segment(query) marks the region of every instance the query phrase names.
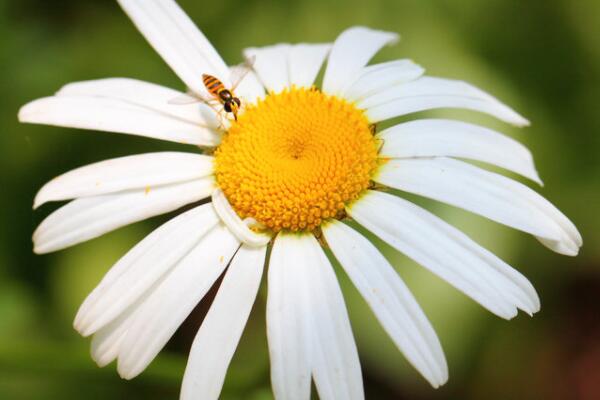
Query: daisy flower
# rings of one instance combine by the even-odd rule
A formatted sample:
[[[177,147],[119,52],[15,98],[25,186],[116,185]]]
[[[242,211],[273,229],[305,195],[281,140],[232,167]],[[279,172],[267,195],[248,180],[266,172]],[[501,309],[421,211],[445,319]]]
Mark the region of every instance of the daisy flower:
[[[36,253],[53,252],[96,237],[123,226],[191,204],[197,204],[152,232],[118,261],[80,307],[73,326],[84,336],[92,336],[92,357],[101,367],[117,359],[118,373],[128,380],[142,373],[221,274],[225,276],[193,343],[182,385],[181,398],[218,399],[227,370],[255,300],[266,263],[268,291],[266,310],[272,386],[276,399],[309,399],[313,381],[321,399],[364,399],[360,362],[342,293],[324,247],[328,247],[400,351],[434,388],[444,384],[449,374],[441,345],[429,321],[393,267],[373,244],[354,228],[359,225],[440,277],[499,317],[511,320],[519,309],[531,315],[539,310],[540,302],[532,285],[524,276],[460,231],[424,209],[396,195],[406,191],[459,207],[535,236],[545,246],[561,254],[575,256],[583,241],[576,228],[557,208],[526,185],[469,163],[463,159],[495,165],[541,184],[528,150],[516,141],[484,127],[448,119],[418,119],[377,132],[375,123],[412,113],[439,108],[461,108],[488,114],[514,126],[526,126],[528,121],[495,98],[468,83],[423,75],[423,68],[407,59],[367,65],[375,52],[399,39],[394,33],[353,26],[340,34],[332,44],[284,44],[243,50],[245,58],[255,60],[252,70],[234,91],[243,101],[237,122],[203,103],[173,104],[182,92],[133,79],[113,78],[68,84],[52,96],[36,100],[22,107],[18,118],[23,122],[123,133],[189,144],[190,152],[159,152],[112,159],[81,167],[51,180],[36,195],[34,208],[50,201],[72,200],[44,219],[33,235]],[[201,75],[210,74],[230,88],[232,70],[175,2],[168,0],[119,0],[122,7],[148,41],[196,96],[208,96]],[[327,59],[321,85],[314,81]]]

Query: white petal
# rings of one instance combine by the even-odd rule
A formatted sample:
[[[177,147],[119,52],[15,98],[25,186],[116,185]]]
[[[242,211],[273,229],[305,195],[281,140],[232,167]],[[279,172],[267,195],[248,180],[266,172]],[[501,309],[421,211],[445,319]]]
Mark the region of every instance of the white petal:
[[[82,96],[59,96],[42,98],[28,103],[20,109],[18,117],[21,122],[59,126],[129,134],[182,143],[204,146],[214,146],[220,143],[220,136],[211,129],[143,107],[120,100],[102,97]]]
[[[311,380],[310,350],[311,344],[310,327],[307,318],[309,311],[306,299],[308,288],[304,287],[305,283],[303,278],[302,271],[306,266],[307,244],[296,235],[279,234],[275,240],[270,257],[268,273],[268,292],[266,316],[268,341],[271,365],[271,378],[274,396],[276,400],[310,400]]]
[[[219,220],[211,205],[206,204],[188,211],[176,217],[159,227],[134,247],[114,265],[101,282],[87,298],[81,306],[75,319],[74,325],[77,331],[85,336],[94,333],[114,319],[139,298],[166,273],[186,255]]]
[[[339,94],[347,85],[351,85],[356,79],[361,70],[369,61],[383,46],[392,44],[398,41],[398,35],[394,33],[374,30],[363,27],[353,27],[346,30],[339,35],[332,47],[324,77],[323,84],[323,91],[328,94],[335,95]]]
[[[124,314],[94,334],[92,338],[90,351],[92,359],[96,362],[99,367],[103,367],[109,364],[117,358],[122,341],[127,331],[127,321],[131,314]]]
[[[344,223],[338,221],[334,221],[323,227],[323,234],[332,251],[352,281],[371,308],[386,331],[413,366],[436,388],[445,383],[448,377],[447,364],[439,341],[431,325],[409,290],[393,268],[372,243]]]
[[[118,359],[118,371],[121,377],[129,380],[142,372],[164,346],[176,330],[206,293],[221,274],[240,244],[222,224],[212,229],[191,252],[176,266],[136,312],[134,318],[122,343]]]
[[[121,315],[99,330],[93,335],[91,343],[91,357],[96,362],[99,367],[103,367],[109,364],[113,361],[117,359],[123,340],[125,336],[137,309],[148,297],[148,293],[146,293],[132,305],[125,310]]]
[[[545,246],[555,252],[563,255],[572,256],[577,256],[579,248],[583,245],[574,243],[569,240],[564,240],[558,241],[536,237],[537,240]],[[567,222],[571,223],[570,221]]]
[[[245,58],[255,57],[255,61],[253,67],[259,79],[269,92],[278,93],[290,85],[289,69],[288,64],[288,59],[290,48],[290,44],[277,44],[277,45],[258,48],[248,48],[243,51]]]
[[[91,345],[91,355],[93,360],[97,363],[99,367],[103,367],[117,359],[123,348],[123,342],[141,306],[147,301],[150,296],[164,280],[166,276],[162,276],[152,284],[150,288],[128,307],[116,318],[93,334]]]
[[[152,111],[196,125],[212,128],[218,127],[218,120],[213,109],[204,103],[198,102],[191,104],[172,104],[173,99],[184,95],[184,93],[158,85],[134,79],[124,78],[108,78],[95,80],[71,83],[63,87],[57,92],[55,96],[85,96],[105,98],[122,101],[131,105],[145,108]]]
[[[345,90],[343,92],[343,97],[352,102],[359,101],[373,94],[395,85],[411,81],[420,77],[425,71],[422,67],[409,60],[398,60],[387,62],[364,67],[356,81]]]
[[[202,73],[212,74],[228,84],[228,68],[214,48],[202,33],[176,3],[172,0],[120,0],[118,1],[140,31],[152,46],[188,87],[197,93],[204,93],[205,91],[202,79]]]
[[[289,69],[289,84],[301,87],[310,87],[312,86],[331,47],[331,44],[298,44],[290,46],[288,59]]]
[[[236,254],[224,277],[217,294],[194,340],[184,375],[180,399],[218,399],[220,394],[228,367],[239,341],[251,310],[260,284],[266,253],[266,246],[259,248],[253,248],[243,245]]]
[[[238,239],[243,243],[253,247],[262,247],[269,243],[271,236],[267,234],[257,233],[251,230],[240,218],[231,206],[221,189],[215,189],[212,194],[212,203],[216,212],[219,216],[221,220]]]
[[[502,134],[480,126],[452,120],[438,119],[423,119],[404,123],[394,126],[379,133],[376,137],[383,141],[383,145],[380,151],[380,157],[397,158],[415,158],[445,156],[470,159],[489,163],[506,169],[522,175],[540,184],[541,181],[535,169],[532,156],[528,149],[518,142]]]
[[[569,255],[576,254],[581,243],[581,237],[573,224],[557,209],[544,198],[523,184],[498,174],[490,172],[461,161],[445,158],[435,158],[431,159],[393,159],[384,164],[374,178],[374,180],[388,186],[435,199],[476,213],[503,224],[532,234],[537,237],[555,242],[561,242],[570,249]]]
[[[94,333],[91,345],[91,353],[92,357],[100,367],[104,366],[115,360],[118,356],[122,348],[122,344],[125,337],[135,318],[137,312],[144,303],[162,282],[165,278],[165,274],[157,279],[150,279],[151,284],[146,291],[142,294],[116,318],[106,325]],[[130,273],[131,268],[123,263],[119,263],[122,265],[113,267],[106,276],[99,288],[108,289],[112,283],[123,283],[117,281],[121,276]],[[160,237],[156,237],[149,244],[146,240],[145,247],[152,247],[157,241],[161,244],[160,242],[166,239],[164,236],[169,233],[162,230]],[[93,299],[94,295],[102,300],[107,296],[112,296],[108,293],[104,293],[96,289],[86,300],[89,306],[88,300]],[[124,259],[129,258],[136,258],[141,251],[137,245],[136,248],[132,249]],[[162,254],[158,253],[154,253],[155,257],[163,255],[167,258],[173,258],[172,254]],[[202,207],[200,207],[187,213],[198,213]],[[153,268],[146,258],[145,267]],[[175,227],[172,223],[170,228],[178,227],[181,228],[181,220]],[[194,222],[191,218],[184,223],[188,224]],[[156,272],[149,269],[148,274],[153,274]],[[134,283],[133,290],[140,289]],[[202,227],[204,234],[209,228]],[[216,225],[217,219],[213,212],[213,217]],[[209,205],[206,205],[208,211],[212,211]],[[146,254],[141,254],[141,258],[146,257]],[[79,309],[83,310],[86,304]],[[143,279],[142,274],[137,274]],[[147,238],[147,239],[154,235],[154,233]],[[103,288],[102,284],[107,284]],[[123,295],[128,295],[125,291]],[[195,222],[201,222],[196,219]],[[166,245],[173,243],[164,243]]]
[[[415,112],[439,108],[463,108],[486,113],[506,122],[519,126],[524,126],[530,124],[527,120],[492,96],[465,82],[425,76],[410,82],[394,86],[374,94],[358,103],[356,107],[366,110],[366,115],[371,122],[377,122]]]
[[[294,45],[286,44],[277,44],[277,45],[258,48],[248,48],[243,51],[246,58],[257,57],[253,67],[263,85],[271,92],[277,93],[292,85],[303,87],[310,87],[313,83],[331,46],[328,44],[298,44]]]
[[[497,257],[477,244],[463,233],[427,211],[407,201],[385,193],[370,191],[347,209],[348,213],[362,225],[396,249],[442,278],[495,314],[507,320],[515,316],[518,308],[530,314],[539,311],[539,300],[535,291],[527,279]]]
[[[310,320],[310,327],[313,339],[312,344],[312,371],[315,383],[320,399],[326,400],[345,399],[364,399],[363,387],[360,363],[346,308],[340,288],[330,263],[318,242],[313,235],[305,235],[300,237],[306,252],[303,256],[304,265],[300,275],[304,282],[309,308],[308,313],[305,317]]]
[[[131,189],[140,189],[173,183],[183,182],[208,176],[213,173],[213,157],[198,154],[177,152],[158,152],[122,157],[103,161],[75,169],[55,178],[42,187],[35,197],[34,209],[46,202],[71,199],[79,197],[93,196]]]
[[[34,232],[33,239],[36,253],[41,254],[61,249],[91,239],[118,228],[153,216],[172,211],[185,205],[208,197],[214,189],[214,183],[211,177],[198,180],[146,189],[128,191],[77,199],[60,208],[45,219]]]

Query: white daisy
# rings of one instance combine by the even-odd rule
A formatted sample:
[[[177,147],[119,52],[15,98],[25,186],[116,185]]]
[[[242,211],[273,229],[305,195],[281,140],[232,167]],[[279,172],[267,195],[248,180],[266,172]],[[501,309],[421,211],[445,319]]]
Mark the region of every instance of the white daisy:
[[[285,44],[244,50],[245,57],[255,57],[254,68],[235,91],[243,100],[243,111],[224,133],[212,108],[202,103],[179,105],[170,103],[181,92],[133,79],[115,78],[68,84],[53,96],[33,101],[19,110],[20,121],[139,135],[193,145],[192,153],[170,152],[144,154],[103,161],[68,172],[45,185],[35,198],[35,208],[49,201],[73,200],[46,218],[34,234],[35,252],[45,253],[71,246],[131,223],[209,198],[207,202],[179,215],[155,230],[119,260],[81,306],[73,325],[83,336],[92,336],[92,357],[101,367],[117,359],[119,375],[130,380],[145,369],[216,280],[224,273],[218,293],[193,343],[182,387],[181,398],[218,399],[227,370],[259,288],[269,246],[267,325],[273,391],[277,399],[309,399],[312,378],[322,399],[359,399],[364,397],[359,359],[344,301],[330,262],[322,247],[326,243],[405,358],[436,388],[448,378],[447,363],[435,332],[406,286],[376,246],[344,221],[351,219],[437,275],[498,316],[510,320],[520,309],[531,315],[540,309],[538,295],[525,277],[471,239],[426,210],[385,190],[392,188],[442,201],[534,235],[542,244],[561,254],[576,255],[583,241],[574,225],[555,207],[524,184],[457,159],[468,159],[495,165],[540,183],[528,149],[510,138],[486,128],[453,120],[419,119],[376,132],[373,124],[409,113],[437,108],[464,108],[488,114],[513,125],[524,126],[528,121],[492,96],[464,82],[424,76],[423,68],[406,59],[367,66],[378,49],[397,41],[397,34],[356,27],[344,31],[332,44]],[[149,42],[195,95],[206,95],[201,74],[212,74],[230,87],[230,70],[202,33],[172,0],[122,0],[118,1]],[[320,90],[313,85],[326,58],[327,64]],[[199,155],[198,147],[216,150]]]

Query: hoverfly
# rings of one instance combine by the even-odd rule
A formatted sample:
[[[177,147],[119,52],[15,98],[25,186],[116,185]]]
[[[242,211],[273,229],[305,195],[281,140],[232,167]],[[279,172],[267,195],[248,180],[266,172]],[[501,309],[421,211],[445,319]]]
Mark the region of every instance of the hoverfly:
[[[237,115],[241,102],[239,98],[235,96],[233,92],[237,85],[235,85],[230,89],[225,88],[224,84],[217,78],[208,74],[203,74],[202,76],[205,87],[209,93],[223,105],[223,108],[226,113],[232,113],[235,120],[237,121]]]
[[[203,83],[208,94],[208,96],[199,93],[187,91],[189,93],[177,97],[169,101],[170,104],[187,104],[202,101],[216,110],[219,115],[223,111],[233,114],[233,119],[237,121],[237,115],[242,104],[240,98],[236,96],[234,92],[243,79],[252,68],[255,57],[251,57],[241,64],[231,68],[231,80],[232,84],[231,88],[226,88],[222,81],[216,77],[208,74],[202,74]],[[220,109],[214,108],[217,104],[223,107]]]

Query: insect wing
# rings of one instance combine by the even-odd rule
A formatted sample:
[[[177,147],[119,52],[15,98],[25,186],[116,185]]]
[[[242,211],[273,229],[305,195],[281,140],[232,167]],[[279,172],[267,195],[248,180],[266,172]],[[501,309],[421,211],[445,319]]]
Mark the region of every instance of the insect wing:
[[[183,105],[192,104],[198,102],[207,102],[213,99],[207,95],[197,93],[190,91],[186,92],[188,93],[178,95],[168,101],[169,104],[178,105]]]
[[[231,67],[231,75],[230,80],[232,84],[231,91],[234,91],[241,82],[246,75],[251,71],[257,56],[253,56],[249,57],[242,63],[235,66]]]
[[[183,105],[195,103],[200,101],[200,99],[194,96],[187,94],[182,94],[173,98],[168,101],[169,104],[178,105]]]

